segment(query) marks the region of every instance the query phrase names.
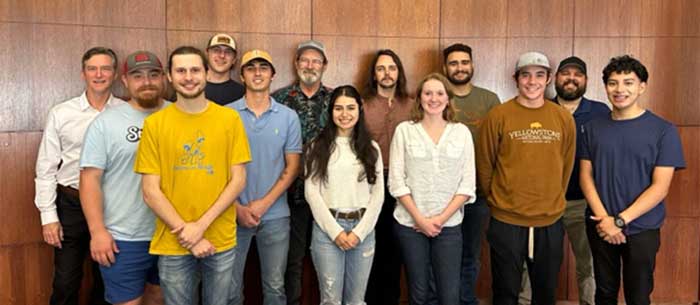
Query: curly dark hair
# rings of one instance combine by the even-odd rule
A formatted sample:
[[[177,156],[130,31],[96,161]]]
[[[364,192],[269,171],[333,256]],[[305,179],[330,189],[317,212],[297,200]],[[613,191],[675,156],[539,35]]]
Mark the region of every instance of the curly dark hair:
[[[634,58],[629,55],[622,55],[624,56],[613,57],[604,69],[603,72],[603,81],[606,85],[611,74],[615,72],[620,73],[628,73],[632,72],[635,73],[641,82],[647,82],[649,77],[648,72],[645,66],[638,60]]]
[[[360,94],[353,86],[346,85],[337,88],[333,91],[328,109],[329,122],[319,135],[304,147],[305,165],[305,171],[304,178],[318,179],[323,183],[327,183],[328,173],[328,166],[329,160],[335,148],[335,140],[337,136],[337,126],[333,120],[333,108],[338,98],[342,96],[352,98],[357,102],[359,110],[357,123],[353,128],[352,134],[350,138],[350,145],[358,160],[362,163],[364,170],[358,177],[358,182],[366,178],[369,184],[374,184],[377,178],[376,167],[376,162],[380,152],[373,146],[371,137],[365,125],[364,118],[364,111]]]

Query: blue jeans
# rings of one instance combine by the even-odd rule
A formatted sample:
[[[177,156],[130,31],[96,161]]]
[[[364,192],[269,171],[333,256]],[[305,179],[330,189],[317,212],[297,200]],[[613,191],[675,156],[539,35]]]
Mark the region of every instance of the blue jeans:
[[[158,265],[161,287],[166,305],[190,305],[194,303],[194,298],[200,278],[199,274],[201,273],[202,287],[202,305],[227,305],[228,297],[230,293],[235,255],[235,247],[205,258],[199,259],[191,255],[164,255],[159,258]]]
[[[254,235],[260,262],[263,298],[263,305],[286,305],[286,298],[284,284],[284,277],[287,264],[287,258],[289,243],[290,221],[289,217],[285,217],[261,222],[258,226],[253,228],[237,227],[236,261],[233,270],[233,279],[229,305],[239,305],[243,304],[244,271],[248,252]]]
[[[478,197],[474,203],[465,205],[464,212],[464,216],[461,227],[462,227],[463,247],[461,275],[460,302],[463,305],[478,305],[479,302],[476,296],[476,287],[480,266],[480,260],[481,242],[484,231],[485,224],[488,219],[489,212],[486,197]]]
[[[407,275],[410,305],[422,305],[427,303],[430,295],[430,279],[434,274],[439,305],[459,305],[460,287],[460,273],[455,270],[460,270],[462,255],[462,226],[444,227],[438,236],[431,238],[417,232],[412,228],[396,223],[395,230],[401,249]]]
[[[375,234],[373,230],[369,235],[353,249],[346,251],[341,250],[329,236],[314,222],[312,232],[311,251],[312,259],[317,270],[320,292],[320,305],[338,305],[343,304],[348,305],[365,304],[364,299],[375,250]],[[338,224],[347,232],[351,231],[359,222],[359,220],[351,220],[337,219]]]

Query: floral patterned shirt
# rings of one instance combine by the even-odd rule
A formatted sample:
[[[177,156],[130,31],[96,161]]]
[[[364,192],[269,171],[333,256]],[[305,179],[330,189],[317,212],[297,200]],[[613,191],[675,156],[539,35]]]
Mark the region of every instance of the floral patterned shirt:
[[[293,84],[275,91],[272,95],[276,101],[292,109],[297,112],[301,124],[302,140],[303,144],[309,143],[313,138],[317,136],[326,125],[328,121],[327,109],[329,105],[331,96],[333,89],[325,86],[321,85],[318,91],[311,97],[307,97],[300,88],[299,81]],[[292,185],[289,190],[290,204],[307,204],[304,197],[303,184],[303,180],[299,178]]]

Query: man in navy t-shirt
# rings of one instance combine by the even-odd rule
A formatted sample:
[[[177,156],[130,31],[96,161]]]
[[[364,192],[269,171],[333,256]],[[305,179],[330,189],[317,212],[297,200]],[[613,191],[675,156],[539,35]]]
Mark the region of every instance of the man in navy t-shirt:
[[[580,153],[581,188],[589,204],[590,220],[587,224],[587,233],[593,256],[596,285],[595,303],[599,305],[617,304],[621,266],[623,271],[625,301],[629,304],[650,304],[650,295],[653,289],[653,274],[656,256],[660,243],[660,228],[665,217],[664,199],[669,189],[675,170],[685,167],[680,138],[674,125],[640,106],[640,97],[645,91],[648,78],[648,71],[638,60],[626,55],[613,58],[603,71],[603,79],[608,97],[613,109],[610,116],[597,118],[584,125],[583,144]]]

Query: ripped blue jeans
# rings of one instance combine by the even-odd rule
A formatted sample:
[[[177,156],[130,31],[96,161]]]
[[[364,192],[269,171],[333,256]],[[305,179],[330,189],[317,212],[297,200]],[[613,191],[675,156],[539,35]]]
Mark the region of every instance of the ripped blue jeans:
[[[365,305],[364,299],[374,255],[375,243],[375,235],[374,230],[352,250],[344,251],[337,246],[334,241],[335,237],[331,238],[314,222],[312,233],[311,252],[312,258],[318,277],[320,292],[321,305]],[[352,230],[359,222],[359,220],[351,220],[337,219],[338,224],[347,232]]]

